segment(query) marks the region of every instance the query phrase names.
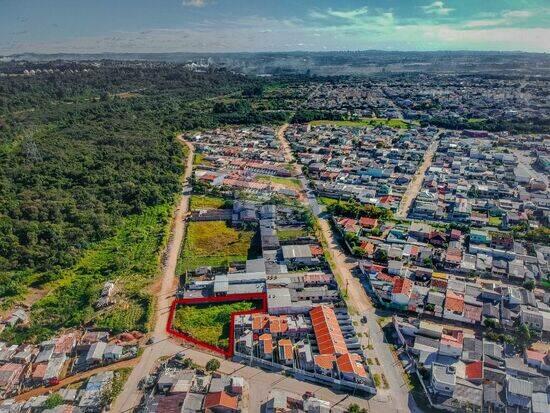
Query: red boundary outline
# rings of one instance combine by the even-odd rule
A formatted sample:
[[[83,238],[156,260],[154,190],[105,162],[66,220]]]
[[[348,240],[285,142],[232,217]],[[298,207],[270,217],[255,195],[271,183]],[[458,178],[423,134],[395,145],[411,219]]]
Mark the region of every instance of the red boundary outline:
[[[172,302],[166,328],[167,333],[171,335],[184,340],[198,346],[216,353],[227,358],[231,358],[234,353],[234,321],[236,316],[244,314],[261,313],[267,313],[267,293],[247,293],[245,294],[238,294],[222,296],[177,299]],[[229,343],[227,349],[209,344],[195,338],[186,333],[181,332],[174,329],[172,324],[175,312],[178,305],[194,305],[214,303],[224,303],[239,302],[241,301],[261,301],[262,305],[261,309],[255,309],[236,312],[231,313],[229,333]]]

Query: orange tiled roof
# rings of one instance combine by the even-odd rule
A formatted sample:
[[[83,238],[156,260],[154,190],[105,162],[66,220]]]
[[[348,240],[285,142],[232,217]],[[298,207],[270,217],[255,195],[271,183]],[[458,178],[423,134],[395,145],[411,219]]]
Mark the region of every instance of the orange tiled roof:
[[[283,316],[270,316],[269,319],[269,328],[270,332],[274,334],[281,333],[285,333],[288,329],[288,321],[286,315],[281,315]]]
[[[359,221],[359,223],[362,227],[369,228],[375,228],[378,224],[378,220],[374,218],[365,217],[361,217]]]
[[[253,314],[252,317],[252,329],[255,330],[262,330],[266,328],[269,320],[269,317],[265,314]]]
[[[288,339],[280,339],[278,343],[279,347],[283,348],[284,358],[287,360],[293,359],[293,349],[292,342]]]
[[[314,357],[314,361],[317,366],[325,370],[331,370],[333,366],[333,364],[336,360],[336,357],[332,354],[323,354],[319,355],[315,355]]]
[[[310,250],[313,256],[318,256],[323,255],[323,251],[322,247],[321,247],[317,245],[310,245]]]
[[[323,305],[314,308],[310,311],[310,315],[320,354],[343,354],[348,352],[342,332],[333,309]]]
[[[273,351],[273,346],[272,335],[268,333],[263,333],[265,334],[260,335],[258,339],[263,343],[263,349],[265,354],[271,354]]]
[[[447,290],[447,292],[445,302],[445,309],[458,313],[463,313],[464,307],[464,297],[458,294],[457,294],[450,290]]]
[[[393,280],[393,288],[392,293],[395,294],[403,294],[409,296],[410,296],[412,290],[413,284],[409,279],[407,279],[400,277],[395,277]]]
[[[208,393],[204,400],[204,409],[210,409],[218,407],[223,407],[228,409],[237,410],[238,406],[238,398],[230,395],[224,391],[220,391],[222,392]]]
[[[368,255],[372,255],[374,253],[375,245],[372,243],[364,241],[362,241],[360,245],[360,248],[365,251]]]
[[[367,377],[367,375],[364,366],[361,362],[360,356],[356,354],[347,353],[339,356],[337,360],[337,364],[340,372],[345,373],[352,373],[358,376],[363,377]]]
[[[474,362],[473,362],[466,365],[465,370],[465,374],[467,379],[473,380],[478,379],[482,379],[483,377],[483,362],[479,360]]]
[[[526,351],[525,349],[526,356],[528,359],[535,360],[542,362],[544,361],[545,355],[545,354],[536,350],[527,349]]]

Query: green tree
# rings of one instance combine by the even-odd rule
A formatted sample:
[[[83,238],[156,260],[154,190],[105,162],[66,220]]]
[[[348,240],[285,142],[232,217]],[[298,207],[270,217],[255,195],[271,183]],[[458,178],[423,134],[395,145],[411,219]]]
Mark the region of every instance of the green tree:
[[[217,371],[220,367],[220,363],[218,359],[212,358],[207,362],[206,367],[205,365],[207,371],[212,372]]]
[[[44,403],[43,407],[46,409],[53,409],[58,406],[63,404],[64,401],[62,396],[58,393],[53,393],[48,397]]]
[[[365,408],[361,408],[358,404],[354,403],[351,403],[346,410],[346,413],[368,413],[368,410]]]
[[[523,287],[528,290],[531,291],[535,288],[535,281],[533,280],[527,280],[523,282]]]

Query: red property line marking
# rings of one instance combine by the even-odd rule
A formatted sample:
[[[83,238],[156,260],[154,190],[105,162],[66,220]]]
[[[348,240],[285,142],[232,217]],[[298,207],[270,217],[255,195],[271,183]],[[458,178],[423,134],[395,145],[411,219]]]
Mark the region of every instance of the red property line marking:
[[[226,358],[232,358],[234,351],[234,323],[236,316],[240,315],[267,312],[267,293],[248,293],[246,294],[238,294],[222,296],[177,299],[172,302],[166,328],[167,333],[203,348],[216,353]],[[197,339],[186,333],[181,332],[173,328],[173,320],[177,306],[182,305],[195,305],[217,303],[224,303],[239,302],[241,301],[261,301],[262,305],[261,309],[255,309],[235,312],[231,313],[229,333],[229,343],[227,349],[210,344]]]

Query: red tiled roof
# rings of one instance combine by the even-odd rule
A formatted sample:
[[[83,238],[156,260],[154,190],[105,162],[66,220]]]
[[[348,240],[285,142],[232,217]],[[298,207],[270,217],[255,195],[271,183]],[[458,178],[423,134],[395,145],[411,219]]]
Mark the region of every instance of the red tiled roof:
[[[399,277],[395,277],[393,280],[393,285],[392,294],[403,294],[409,296],[410,296],[412,290],[413,284],[410,280],[405,278]]]
[[[224,391],[220,391],[222,392],[209,393],[205,396],[204,403],[204,408],[205,410],[214,408],[219,407],[223,407],[227,409],[237,410],[238,406],[238,397],[231,396]]]
[[[375,228],[378,224],[378,220],[374,218],[366,217],[361,217],[359,221],[359,223],[362,227],[369,228]]]
[[[372,255],[374,253],[375,245],[372,243],[364,241],[362,241],[360,245],[360,248],[365,251],[368,255]]]
[[[465,370],[466,378],[470,380],[479,380],[483,378],[483,362],[480,360],[473,362],[466,365]]]
[[[252,329],[255,330],[262,330],[266,328],[270,317],[265,314],[253,314],[252,317]]]
[[[263,333],[265,334],[260,335],[258,339],[263,343],[263,348],[264,354],[271,354],[273,351],[273,346],[272,335],[268,333]]]
[[[269,331],[274,334],[281,333],[285,333],[288,329],[288,322],[286,314],[281,316],[270,316],[269,319]]]
[[[343,354],[348,352],[342,332],[333,309],[323,305],[314,308],[310,311],[310,315],[320,354]]]
[[[322,247],[321,247],[317,245],[310,245],[310,250],[313,256],[318,256],[323,255],[323,251]]]
[[[528,350],[525,350],[526,357],[531,360],[536,360],[540,362],[544,362],[545,356],[545,354],[540,352],[536,350],[526,349]]]
[[[358,376],[363,377],[367,377],[367,375],[364,366],[361,362],[360,356],[356,354],[347,353],[340,355],[337,359],[337,364],[340,372],[345,373],[352,373]]]
[[[462,314],[464,310],[464,297],[451,291],[452,290],[447,290],[445,302],[445,309],[458,313]]]
[[[289,360],[294,359],[292,342],[288,339],[280,339],[278,343],[279,347],[283,349],[284,357],[285,360]]]
[[[316,365],[323,369],[327,370],[331,370],[333,366],[333,362],[337,361],[336,360],[336,357],[332,354],[323,354],[319,355],[315,355],[314,357],[314,361]]]

